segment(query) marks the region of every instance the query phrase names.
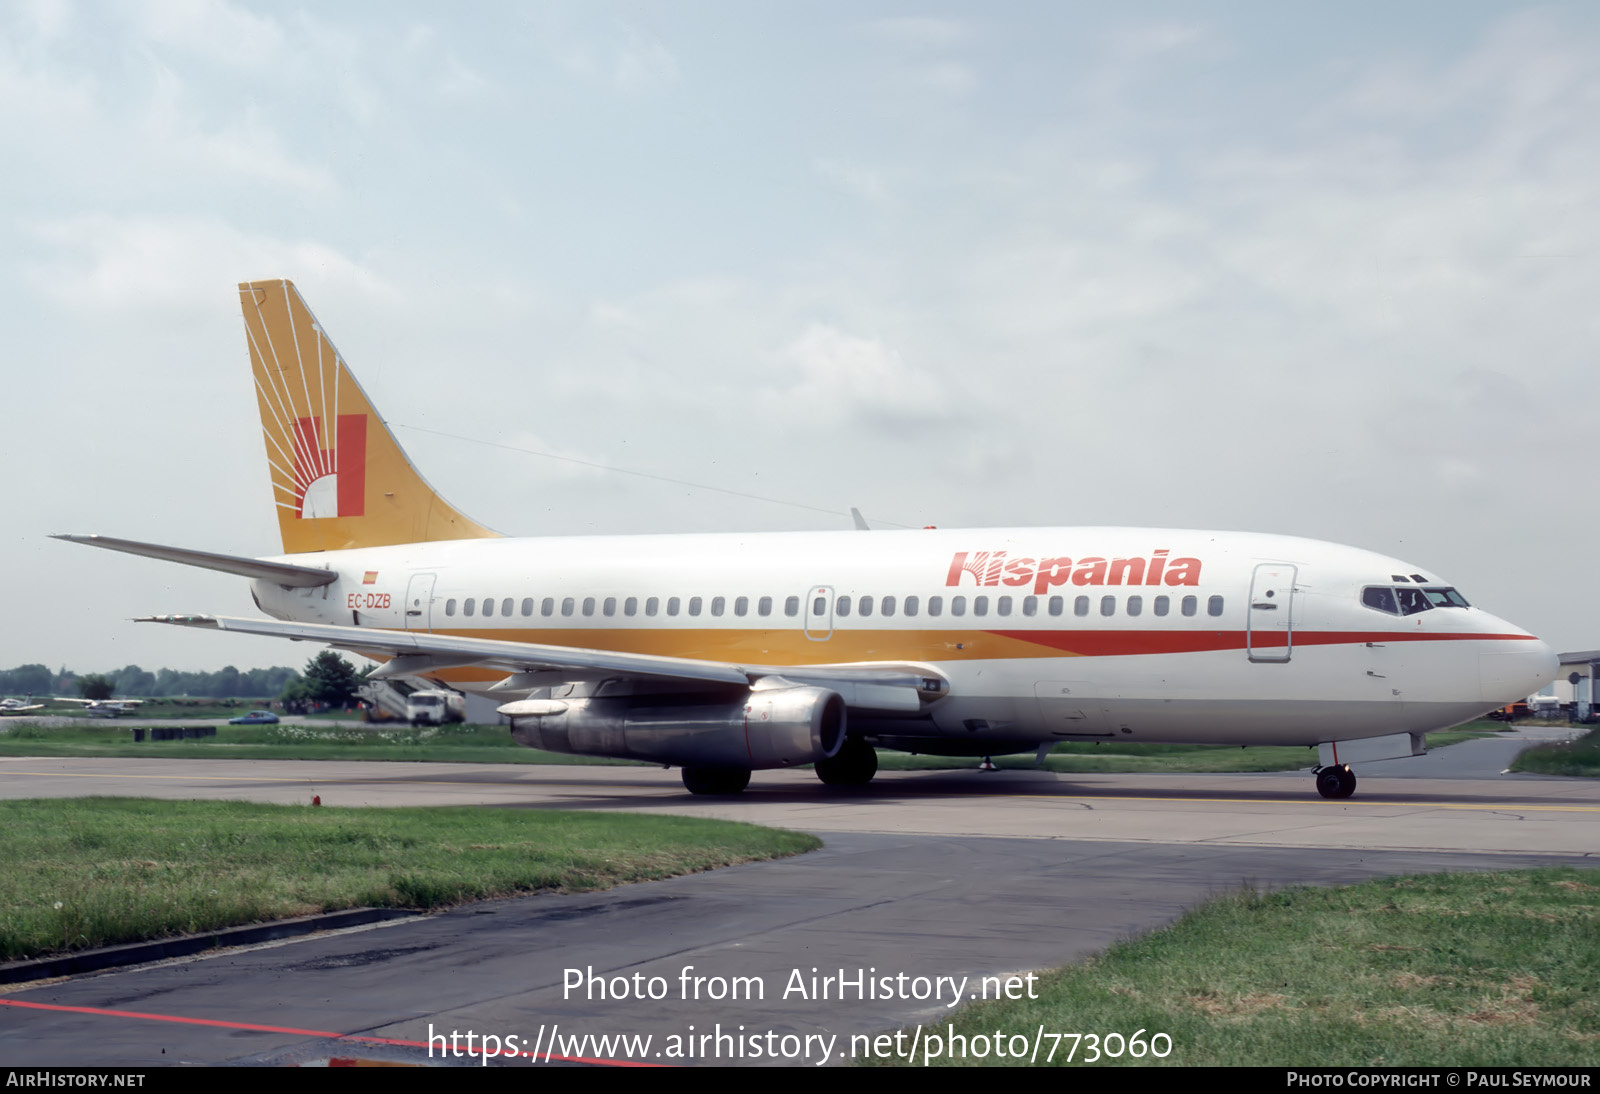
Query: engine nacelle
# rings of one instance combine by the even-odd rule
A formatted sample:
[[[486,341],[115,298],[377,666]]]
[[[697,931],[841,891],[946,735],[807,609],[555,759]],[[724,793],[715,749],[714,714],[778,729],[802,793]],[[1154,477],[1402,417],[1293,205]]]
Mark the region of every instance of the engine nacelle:
[[[670,765],[762,769],[803,765],[834,757],[845,742],[846,703],[835,691],[810,686],[755,689],[733,701],[703,694],[526,700],[507,704],[498,709],[511,718],[513,739],[523,745],[555,752],[646,760]]]

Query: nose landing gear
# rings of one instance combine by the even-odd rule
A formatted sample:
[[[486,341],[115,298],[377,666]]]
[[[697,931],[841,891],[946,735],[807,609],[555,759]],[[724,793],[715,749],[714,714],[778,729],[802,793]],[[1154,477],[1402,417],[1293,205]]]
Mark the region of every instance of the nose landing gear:
[[[1325,799],[1346,799],[1352,796],[1358,782],[1349,765],[1318,767],[1314,772],[1317,790]]]

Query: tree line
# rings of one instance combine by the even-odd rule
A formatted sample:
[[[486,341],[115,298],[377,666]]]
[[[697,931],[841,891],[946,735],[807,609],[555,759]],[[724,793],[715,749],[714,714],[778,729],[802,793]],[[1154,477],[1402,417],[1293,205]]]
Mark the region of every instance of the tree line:
[[[165,668],[152,672],[134,664],[121,669],[95,675],[110,682],[113,695],[118,698],[149,698],[179,696],[218,698],[253,698],[276,699],[292,684],[301,679],[301,673],[289,666],[241,671],[232,665],[213,672],[183,672]],[[63,667],[53,672],[42,664],[28,664],[0,672],[0,695],[62,696],[75,697],[81,695],[80,674]]]

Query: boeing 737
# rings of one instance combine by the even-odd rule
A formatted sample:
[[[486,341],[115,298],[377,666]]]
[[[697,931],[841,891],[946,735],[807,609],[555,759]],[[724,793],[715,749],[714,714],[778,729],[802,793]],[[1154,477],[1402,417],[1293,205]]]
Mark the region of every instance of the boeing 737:
[[[811,764],[824,784],[862,786],[876,774],[878,748],[955,757],[1047,752],[1059,741],[1100,741],[1319,746],[1315,785],[1326,798],[1348,797],[1355,788],[1352,759],[1420,753],[1423,733],[1459,724],[1537,690],[1556,675],[1556,656],[1543,641],[1475,606],[1432,571],[1376,553],[1318,541],[1269,534],[1107,527],[536,538],[503,538],[453,508],[422,479],[292,284],[274,279],[239,286],[283,554],[253,559],[96,536],[58,537],[244,576],[265,619],[173,614],[153,622],[319,642],[384,662],[374,675],[410,677],[503,700],[514,739],[533,748],[678,765],[692,793],[736,793],[753,771]]]

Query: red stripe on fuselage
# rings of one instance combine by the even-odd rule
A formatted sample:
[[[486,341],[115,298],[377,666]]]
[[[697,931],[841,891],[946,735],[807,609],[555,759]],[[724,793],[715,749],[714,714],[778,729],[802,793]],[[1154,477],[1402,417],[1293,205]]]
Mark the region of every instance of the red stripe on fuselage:
[[[987,632],[999,636],[1035,644],[1081,656],[1113,656],[1243,650],[1250,644],[1259,649],[1281,648],[1287,644],[1284,632],[1257,632],[1252,644],[1246,631],[1071,631],[1008,630]],[[1443,632],[1337,631],[1296,630],[1292,633],[1294,647],[1399,642],[1472,640],[1487,641],[1512,640],[1535,640],[1533,635]]]

